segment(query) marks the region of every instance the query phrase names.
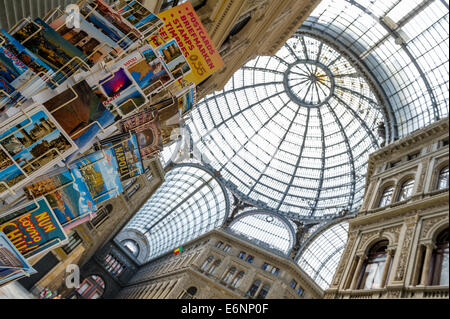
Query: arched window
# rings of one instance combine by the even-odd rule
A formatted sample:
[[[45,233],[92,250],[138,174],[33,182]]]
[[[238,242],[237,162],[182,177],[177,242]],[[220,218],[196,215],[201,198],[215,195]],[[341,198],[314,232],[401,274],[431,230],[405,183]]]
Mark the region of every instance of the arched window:
[[[226,283],[230,282],[229,281],[232,277],[236,271],[236,267],[231,267],[225,275],[223,279],[224,282]]]
[[[218,266],[219,266],[221,262],[220,258],[219,260],[216,260],[213,264],[208,271],[208,273],[212,275],[212,273],[213,275],[215,271]]]
[[[79,295],[84,299],[96,299],[100,298],[103,294],[105,289],[105,284],[103,280],[100,276],[94,275],[92,275],[86,278],[85,278],[80,287],[76,290]]]
[[[205,261],[201,267],[202,271],[203,269],[204,271],[213,260],[214,259],[213,256],[209,256]]]
[[[442,189],[449,188],[449,166],[447,166],[440,170],[437,183],[437,189]]]
[[[248,291],[247,294],[248,295],[251,297],[254,297],[258,289],[261,284],[261,282],[260,280],[256,280],[251,286]]]
[[[431,285],[437,285],[448,286],[449,282],[449,231],[450,230],[446,229],[437,236],[436,243],[436,247],[433,252],[432,263],[432,267],[430,267],[432,272],[431,277]]]
[[[258,299],[265,299],[265,298],[267,295],[270,288],[270,285],[269,284],[265,284],[260,291],[257,297],[255,298]]]
[[[121,242],[121,243],[124,247],[130,251],[133,256],[137,257],[139,254],[139,247],[138,245],[134,240],[130,239],[126,239]]]
[[[393,186],[389,186],[385,188],[380,198],[378,207],[383,207],[389,205],[391,202],[393,192],[394,188]]]
[[[382,288],[384,283],[382,283],[383,272],[387,256],[387,249],[388,241],[384,240],[373,245],[368,254],[367,259],[365,263],[362,271],[362,275],[359,286],[360,289],[369,289]]]
[[[231,287],[236,288],[238,287],[244,275],[244,273],[245,272],[241,271],[233,278],[231,285]]]
[[[414,186],[414,179],[409,179],[403,183],[400,190],[397,201],[402,201],[407,199],[412,195],[412,191]]]
[[[183,292],[182,297],[181,295],[180,299],[193,299],[198,290],[196,287],[192,286],[187,289],[187,290]]]

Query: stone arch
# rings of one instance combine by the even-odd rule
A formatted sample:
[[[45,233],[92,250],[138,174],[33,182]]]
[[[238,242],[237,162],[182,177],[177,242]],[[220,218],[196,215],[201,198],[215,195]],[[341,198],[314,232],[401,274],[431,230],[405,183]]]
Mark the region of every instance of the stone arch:
[[[381,233],[377,233],[364,240],[364,242],[360,243],[360,246],[357,252],[358,255],[358,253],[366,255],[369,251],[375,244],[384,240],[388,240],[388,248],[393,246],[396,244],[395,239],[395,237],[390,233],[388,232],[384,233],[384,231],[381,235]]]
[[[437,163],[436,163],[432,172],[432,176],[431,183],[429,191],[432,191],[437,190],[437,186],[439,175],[442,169],[449,166],[449,161],[447,156],[440,159],[437,159]]]

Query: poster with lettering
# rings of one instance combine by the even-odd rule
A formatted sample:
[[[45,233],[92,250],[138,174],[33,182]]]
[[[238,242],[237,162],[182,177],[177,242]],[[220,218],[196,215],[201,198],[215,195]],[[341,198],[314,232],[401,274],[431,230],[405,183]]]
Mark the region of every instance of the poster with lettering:
[[[4,233],[25,258],[29,258],[63,245],[67,242],[67,236],[57,218],[46,199],[42,197],[35,201],[27,203],[18,207],[12,212],[7,215],[0,218],[0,231]]]
[[[202,24],[191,3],[189,1],[159,13],[158,16],[165,24],[159,31],[160,36],[167,42],[172,39],[175,39],[191,67],[192,71],[184,77],[186,81],[193,82],[197,85],[224,66],[224,63],[219,53],[212,42],[207,32]],[[155,35],[148,38],[147,40],[153,47],[157,47],[161,45],[159,38]]]
[[[29,263],[22,255],[12,243],[4,233],[0,232],[0,287],[5,284],[10,282],[30,275],[36,272]]]
[[[112,150],[110,149],[103,149],[82,157],[70,164],[70,168],[76,177],[80,176],[84,180],[96,205],[108,199],[116,197],[123,192],[122,184],[120,179],[119,168]]]
[[[26,185],[24,189],[29,200],[43,196],[46,198],[65,231],[67,231],[80,224],[80,221],[87,221],[97,210],[96,206],[87,186],[80,173],[65,169],[62,169],[53,171],[34,180],[32,184]]]
[[[141,160],[141,156],[139,150],[139,146],[137,140],[136,134],[130,132],[126,132],[128,133],[117,134],[99,142],[102,148],[111,148],[118,164],[120,177],[122,182],[132,178],[143,173],[143,165]]]

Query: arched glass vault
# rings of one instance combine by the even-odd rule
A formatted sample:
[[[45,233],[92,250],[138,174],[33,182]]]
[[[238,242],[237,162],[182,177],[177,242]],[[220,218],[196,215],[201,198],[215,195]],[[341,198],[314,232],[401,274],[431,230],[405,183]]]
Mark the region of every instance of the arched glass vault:
[[[156,258],[205,233],[222,225],[228,216],[229,210],[229,200],[224,187],[211,173],[198,165],[185,163],[176,166],[167,173],[163,184],[135,215],[122,231],[135,230],[146,236],[150,249],[147,260]]]

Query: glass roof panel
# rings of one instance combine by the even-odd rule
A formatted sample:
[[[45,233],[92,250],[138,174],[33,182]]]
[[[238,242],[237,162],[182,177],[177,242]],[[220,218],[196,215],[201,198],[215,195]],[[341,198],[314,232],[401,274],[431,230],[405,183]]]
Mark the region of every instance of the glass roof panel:
[[[321,233],[304,249],[297,262],[302,269],[324,290],[328,288],[333,277],[346,243],[348,234],[348,222],[342,222],[327,229]]]

